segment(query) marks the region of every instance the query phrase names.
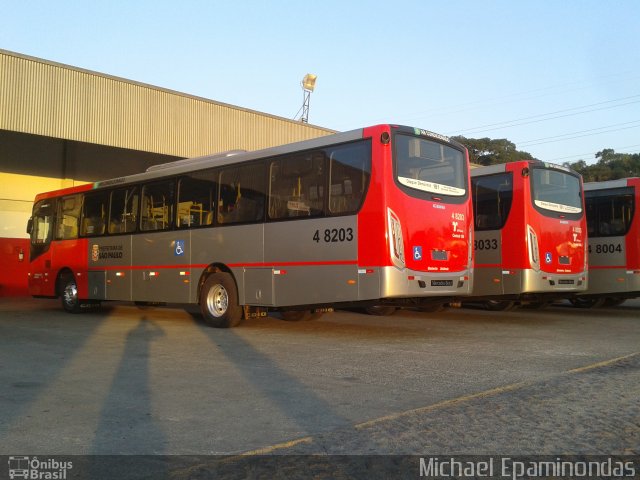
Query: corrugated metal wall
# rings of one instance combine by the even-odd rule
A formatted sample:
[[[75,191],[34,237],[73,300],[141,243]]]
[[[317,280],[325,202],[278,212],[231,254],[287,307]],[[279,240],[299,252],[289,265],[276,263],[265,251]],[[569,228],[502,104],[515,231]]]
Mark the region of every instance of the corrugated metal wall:
[[[191,157],[233,149],[254,150],[330,134],[330,130],[150,86],[0,50],[0,129],[183,157]]]

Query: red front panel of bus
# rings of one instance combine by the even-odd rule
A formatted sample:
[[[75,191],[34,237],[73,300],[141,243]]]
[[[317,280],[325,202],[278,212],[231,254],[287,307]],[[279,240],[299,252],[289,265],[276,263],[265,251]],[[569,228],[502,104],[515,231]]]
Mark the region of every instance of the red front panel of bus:
[[[30,260],[28,283],[29,294],[33,296],[47,296],[51,297],[56,295],[56,281],[61,271],[66,270],[70,271],[75,277],[80,299],[88,297],[88,280],[87,276],[88,256],[88,239],[73,239],[71,240],[52,240],[47,250]],[[36,197],[35,202],[45,199],[50,199],[87,191],[93,188],[92,183],[57,191],[40,194]]]

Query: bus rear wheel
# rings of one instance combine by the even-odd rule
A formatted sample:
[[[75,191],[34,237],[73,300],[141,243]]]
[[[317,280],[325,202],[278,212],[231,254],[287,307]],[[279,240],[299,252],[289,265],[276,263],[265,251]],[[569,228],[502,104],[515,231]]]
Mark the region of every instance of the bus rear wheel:
[[[487,300],[484,305],[487,310],[494,311],[506,311],[513,310],[516,306],[516,302],[512,301]]]
[[[223,272],[214,272],[206,280],[202,288],[200,298],[200,305],[201,313],[206,323],[215,328],[228,328],[236,326],[241,323],[243,310],[238,303],[238,297],[237,288],[233,279],[230,274]]]
[[[605,307],[615,307],[620,305],[626,301],[627,300],[626,298],[614,297],[607,297],[604,304]]]
[[[62,306],[64,310],[70,313],[79,313],[81,310],[81,303],[78,296],[78,287],[72,274],[67,274],[60,278],[60,294]]]
[[[569,300],[572,305],[577,308],[599,308],[603,306],[606,299],[602,297],[589,297],[585,298],[581,297],[576,297]]]

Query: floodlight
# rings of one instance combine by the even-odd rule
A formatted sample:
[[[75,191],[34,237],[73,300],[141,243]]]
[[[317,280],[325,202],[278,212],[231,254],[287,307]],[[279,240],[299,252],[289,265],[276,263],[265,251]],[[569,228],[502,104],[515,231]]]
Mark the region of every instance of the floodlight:
[[[307,91],[313,92],[315,85],[317,77],[317,75],[311,74],[306,74],[303,79],[302,82],[302,88]]]

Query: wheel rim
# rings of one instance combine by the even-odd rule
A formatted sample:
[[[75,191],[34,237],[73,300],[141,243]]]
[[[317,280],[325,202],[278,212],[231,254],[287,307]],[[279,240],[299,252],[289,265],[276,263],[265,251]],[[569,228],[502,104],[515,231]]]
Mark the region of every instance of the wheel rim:
[[[70,306],[74,306],[78,300],[78,293],[76,284],[70,281],[65,287],[63,293],[65,303]]]
[[[206,301],[208,311],[215,317],[220,317],[226,313],[229,305],[229,298],[228,293],[222,285],[218,284],[209,290]]]

